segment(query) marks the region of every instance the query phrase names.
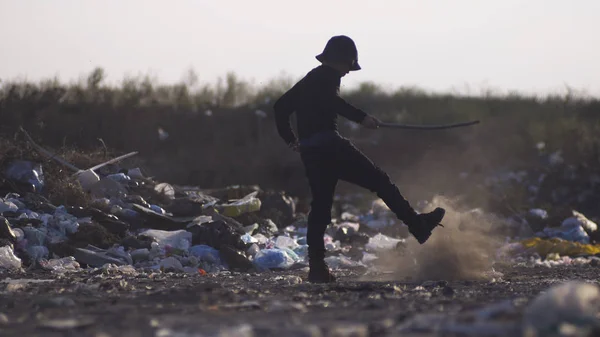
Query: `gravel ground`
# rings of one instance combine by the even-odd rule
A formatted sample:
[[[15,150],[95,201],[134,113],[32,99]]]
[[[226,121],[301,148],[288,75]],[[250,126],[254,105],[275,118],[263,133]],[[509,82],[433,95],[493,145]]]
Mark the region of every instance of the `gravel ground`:
[[[250,274],[225,272],[217,275],[197,275],[166,273],[125,273],[121,271],[99,269],[59,275],[48,272],[8,273],[0,274],[0,336],[280,336],[441,336],[482,335],[500,328],[500,335],[514,335],[520,320],[523,305],[551,285],[574,279],[596,282],[598,271],[597,267],[503,267],[496,268],[504,276],[486,281],[453,281],[435,280],[415,283],[408,279],[390,281],[383,275],[370,275],[367,282],[362,272],[336,271],[338,283],[325,285],[311,284],[306,281],[306,270],[278,271]],[[509,299],[521,299],[512,310],[499,309],[500,313],[486,314],[484,308]],[[454,332],[434,332],[436,322],[450,319],[463,322],[453,328]],[[481,326],[471,314],[480,312],[486,324],[478,334],[470,330]]]

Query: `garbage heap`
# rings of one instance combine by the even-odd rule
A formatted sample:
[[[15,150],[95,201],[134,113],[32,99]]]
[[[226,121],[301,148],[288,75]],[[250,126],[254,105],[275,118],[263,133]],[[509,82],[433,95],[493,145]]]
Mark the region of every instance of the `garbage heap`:
[[[502,233],[506,235],[506,244],[498,250],[498,260],[502,257],[507,258],[514,263],[531,266],[548,266],[591,263],[598,264],[597,256],[600,252],[600,234],[597,223],[600,219],[600,210],[597,206],[600,201],[600,177],[595,165],[588,163],[571,163],[563,159],[563,150],[548,151],[544,143],[537,143],[539,165],[532,167],[502,167],[488,173],[477,179],[468,172],[462,173],[459,179],[468,180],[470,184],[486,192],[485,198],[489,201],[487,215],[493,215],[503,220]]]
[[[222,270],[259,271],[274,269],[300,268],[306,266],[306,215],[296,212],[296,200],[283,192],[263,191],[257,186],[232,186],[220,189],[207,190],[186,186],[176,186],[145,177],[140,168],[127,169],[114,164],[94,170],[80,170],[71,177],[90,198],[86,206],[54,205],[44,196],[45,178],[42,164],[25,160],[12,160],[2,167],[0,191],[4,197],[0,199],[0,269],[43,269],[61,272],[114,265],[155,270],[204,274]],[[374,218],[374,212],[361,218],[346,211],[325,236],[328,252],[328,261],[332,266],[366,267],[365,262],[372,258],[368,248],[386,246],[393,247],[402,241],[382,234],[374,228],[381,225],[385,218]]]
[[[81,204],[53,204],[45,197],[50,180],[45,177],[44,168],[55,156],[43,162],[16,158],[0,161],[0,219],[0,269],[43,269],[60,272],[113,265],[155,270],[204,274],[223,270],[256,271],[303,268],[307,265],[306,214],[297,211],[297,200],[279,191],[266,191],[256,186],[231,186],[219,189],[204,189],[158,182],[144,174],[140,168],[121,167],[118,162],[129,154],[88,169],[80,169],[61,160],[61,165],[73,171],[67,183],[74,184],[88,200]],[[553,206],[549,209],[535,208],[536,204],[548,205],[548,195],[557,200],[557,205],[570,205],[563,201],[579,199],[565,192],[564,181],[548,178],[559,176],[574,178],[571,167],[562,165],[552,153],[551,170],[544,172],[497,172],[485,178],[486,189],[497,195],[506,195],[513,186],[525,187],[531,195],[511,214],[478,209],[453,210],[476,215],[481,223],[494,223],[488,234],[506,237],[506,244],[498,249],[496,258],[529,265],[547,265],[594,262],[600,250],[600,233],[595,221],[577,210]],[[325,234],[328,264],[333,268],[350,268],[365,269],[374,266],[379,257],[392,251],[402,251],[410,237],[406,226],[394,216],[382,201],[367,195],[337,195],[332,224]],[[594,180],[595,176],[579,175],[578,180]],[[589,183],[584,195],[590,198],[589,186],[597,186]],[[572,193],[582,193],[581,189],[570,188]],[[548,185],[548,181],[559,181],[554,186]]]

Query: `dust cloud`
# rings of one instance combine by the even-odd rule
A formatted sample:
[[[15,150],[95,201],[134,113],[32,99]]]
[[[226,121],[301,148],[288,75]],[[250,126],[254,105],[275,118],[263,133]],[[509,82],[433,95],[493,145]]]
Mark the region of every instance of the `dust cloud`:
[[[417,242],[412,235],[407,238],[405,248],[385,255],[380,255],[377,264],[379,270],[387,271],[384,280],[404,280],[409,279],[413,281],[438,280],[454,281],[459,280],[480,280],[494,277],[492,265],[497,247],[502,243],[503,239],[492,234],[493,227],[498,220],[475,210],[461,212],[451,200],[437,195],[423,212],[428,212],[437,207],[443,207],[446,211],[446,215],[442,221],[443,227],[436,228],[427,242],[422,245]]]

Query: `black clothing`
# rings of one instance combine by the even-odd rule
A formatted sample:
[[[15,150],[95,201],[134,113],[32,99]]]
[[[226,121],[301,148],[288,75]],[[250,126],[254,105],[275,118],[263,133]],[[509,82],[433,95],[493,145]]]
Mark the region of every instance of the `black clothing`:
[[[338,135],[332,140],[319,146],[301,146],[301,158],[304,164],[312,195],[311,208],[308,219],[307,243],[309,247],[309,258],[322,258],[325,252],[323,236],[327,227],[331,222],[331,211],[335,188],[340,179],[357,185],[377,194],[402,221],[410,222],[417,215],[390,179],[388,175],[368,158],[348,140]]]
[[[341,115],[359,124],[367,114],[343,100],[339,95],[341,76],[336,70],[328,66],[322,65],[313,69],[301,80],[274,103],[275,118],[278,131],[287,144],[302,140],[319,133],[329,131],[337,131],[337,114]],[[290,122],[290,116],[294,111],[297,115],[298,137],[293,133]]]
[[[333,36],[327,43],[322,53],[316,56],[316,59],[322,62],[329,61],[345,63],[350,66],[350,71],[357,71],[361,69],[361,67],[358,62],[358,52],[355,44],[353,40],[347,36],[343,35],[336,36]]]
[[[315,281],[333,280],[324,262],[325,249],[323,237],[327,227],[331,222],[331,211],[335,188],[340,179],[357,185],[376,193],[409,229],[420,243],[424,243],[429,237],[433,229],[443,217],[443,210],[437,210],[428,214],[417,214],[390,179],[388,175],[377,166],[349,141],[337,133],[337,115],[339,114],[357,123],[361,123],[365,117],[366,113],[344,101],[339,95],[339,88],[341,77],[337,71],[330,67],[322,65],[313,69],[293,87],[278,99],[274,105],[276,124],[279,134],[288,145],[299,142],[301,157],[312,194],[311,208],[308,218],[307,244],[310,269],[309,279]],[[297,115],[298,137],[293,133],[290,122],[290,117],[295,111]]]

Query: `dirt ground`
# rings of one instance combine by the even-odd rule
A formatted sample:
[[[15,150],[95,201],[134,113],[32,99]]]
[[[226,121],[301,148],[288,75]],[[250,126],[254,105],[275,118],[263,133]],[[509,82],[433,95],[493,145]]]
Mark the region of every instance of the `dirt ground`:
[[[412,335],[416,336],[459,335],[415,330],[412,334],[400,333],[398,328],[421,314],[440,314],[448,317],[479,309],[504,300],[521,298],[526,302],[555,283],[576,279],[595,282],[599,270],[595,267],[504,267],[495,268],[504,276],[486,281],[451,281],[437,280],[413,282],[409,279],[386,281],[386,275],[369,275],[370,281],[361,281],[361,272],[336,272],[339,281],[335,284],[322,285],[306,283],[306,270],[283,271],[249,274],[225,272],[217,275],[198,275],[163,273],[149,273],[129,274],[98,269],[94,272],[85,271],[58,276],[49,272],[20,274],[0,274],[0,336],[278,336],[379,336]],[[503,318],[505,322],[516,325],[521,317],[518,312]],[[37,279],[39,282],[14,282],[18,279]]]

